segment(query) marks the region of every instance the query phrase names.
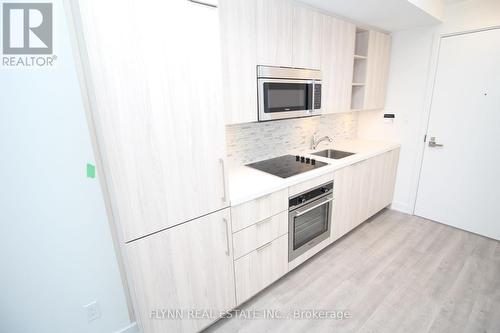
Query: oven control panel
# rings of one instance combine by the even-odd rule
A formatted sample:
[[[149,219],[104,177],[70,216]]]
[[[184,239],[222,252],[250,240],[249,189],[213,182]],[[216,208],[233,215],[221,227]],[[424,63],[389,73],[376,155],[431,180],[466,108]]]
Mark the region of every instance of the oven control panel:
[[[289,201],[289,209],[294,209],[310,201],[315,200],[333,191],[333,181],[328,183],[324,184],[310,190],[304,193],[299,194],[290,198]]]

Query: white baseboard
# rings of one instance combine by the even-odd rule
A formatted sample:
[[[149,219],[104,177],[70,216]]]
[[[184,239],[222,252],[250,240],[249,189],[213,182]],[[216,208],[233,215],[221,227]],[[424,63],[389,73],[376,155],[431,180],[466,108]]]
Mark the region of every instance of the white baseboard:
[[[406,203],[397,202],[393,202],[390,207],[390,209],[413,215],[413,207],[412,207]]]
[[[120,330],[115,332],[116,333],[139,333],[139,329],[137,324],[138,323],[134,322],[132,323],[126,327]]]

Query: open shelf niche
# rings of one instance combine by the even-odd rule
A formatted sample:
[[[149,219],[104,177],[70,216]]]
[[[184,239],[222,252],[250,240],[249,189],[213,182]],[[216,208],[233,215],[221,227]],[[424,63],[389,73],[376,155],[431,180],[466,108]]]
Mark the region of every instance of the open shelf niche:
[[[364,105],[367,60],[368,51],[369,31],[361,28],[357,28],[356,33],[353,72],[352,92],[351,99],[351,110],[359,110],[363,109]]]

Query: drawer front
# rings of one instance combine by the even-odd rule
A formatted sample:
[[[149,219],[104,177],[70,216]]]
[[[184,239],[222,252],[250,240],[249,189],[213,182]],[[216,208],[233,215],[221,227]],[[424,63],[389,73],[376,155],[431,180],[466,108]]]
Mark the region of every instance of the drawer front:
[[[284,275],[288,270],[288,235],[284,235],[261,247],[247,255],[235,261],[235,273],[236,291],[237,305],[241,304]]]
[[[247,254],[284,234],[287,234],[288,230],[288,213],[286,210],[271,217],[258,222],[233,234],[234,253],[234,257],[237,258],[241,257]]]
[[[301,183],[289,187],[289,196],[291,197],[295,195],[311,189],[312,188],[319,186],[328,182],[329,182],[333,181],[334,177],[334,176],[333,172],[331,172],[313,179],[305,181]]]
[[[288,209],[288,189],[284,189],[270,194],[248,202],[236,206],[231,208],[231,213],[233,229],[234,233],[246,227],[268,218]]]

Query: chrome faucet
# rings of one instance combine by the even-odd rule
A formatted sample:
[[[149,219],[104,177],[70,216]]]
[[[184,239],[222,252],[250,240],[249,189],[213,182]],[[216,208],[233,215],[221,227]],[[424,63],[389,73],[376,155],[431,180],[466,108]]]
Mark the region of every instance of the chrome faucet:
[[[327,140],[330,142],[333,142],[333,138],[332,138],[328,136],[324,136],[316,140],[314,134],[312,138],[312,142],[311,146],[312,150],[315,150],[320,143]]]

